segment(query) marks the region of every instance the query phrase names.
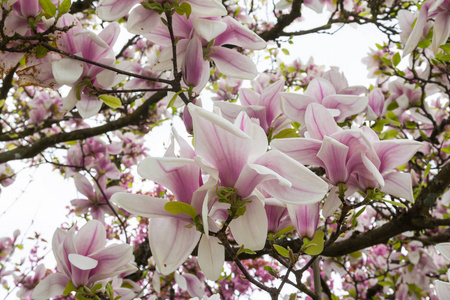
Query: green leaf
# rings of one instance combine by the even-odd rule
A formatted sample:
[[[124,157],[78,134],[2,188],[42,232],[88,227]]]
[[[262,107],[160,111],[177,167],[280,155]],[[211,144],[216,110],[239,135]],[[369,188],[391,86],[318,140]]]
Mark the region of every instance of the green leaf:
[[[181,3],[180,7],[184,12],[186,15],[186,19],[189,19],[191,12],[191,7],[189,3],[185,2],[184,2],[182,3]]]
[[[289,251],[285,248],[279,245],[274,244],[273,246],[278,253],[279,254],[284,257],[289,258]]]
[[[241,252],[250,254],[255,255],[256,253],[256,252],[246,248],[243,248]]]
[[[286,55],[290,55],[289,51],[287,50],[289,49],[283,48],[282,47],[282,52]]]
[[[47,55],[48,49],[42,46],[38,46],[36,49],[36,58],[39,59],[43,58]]]
[[[102,288],[102,284],[100,283],[99,283],[95,285],[94,286],[92,289],[93,292],[95,293]]]
[[[420,48],[424,49],[428,47],[431,43],[431,40],[425,39],[427,40],[423,40],[419,42],[417,46]]]
[[[450,53],[450,44],[444,44],[446,45],[441,45],[440,48],[444,50],[446,53]]]
[[[387,106],[387,110],[390,111],[391,111],[399,107],[398,103],[395,101],[393,102],[392,102]]]
[[[42,8],[46,14],[52,17],[55,16],[56,12],[56,6],[49,0],[39,0],[39,2]]]
[[[71,0],[64,0],[60,5],[58,11],[59,15],[62,15],[68,12],[71,6]]]
[[[396,66],[400,63],[401,59],[401,57],[399,53],[398,52],[393,56],[392,61],[393,62],[394,66]]]
[[[385,202],[389,203],[395,206],[398,206],[403,208],[407,208],[404,204],[397,202],[385,199],[379,199]]]
[[[0,108],[2,108],[5,102],[4,98],[3,100],[2,98],[0,101]]]
[[[285,228],[276,233],[275,237],[277,238],[283,235],[284,235],[289,232],[293,230],[294,230],[294,226],[289,226]]]
[[[392,67],[392,62],[388,59],[384,57],[381,57],[381,59],[386,66]]]
[[[73,284],[72,281],[69,281],[65,288],[63,292],[63,295],[67,296],[68,295],[73,291],[76,291],[76,289]]]
[[[281,131],[273,137],[274,139],[279,138],[288,138],[299,137],[297,133],[297,130],[293,128],[289,128]]]
[[[196,209],[192,206],[186,203],[178,201],[171,201],[167,203],[166,203],[164,207],[166,211],[172,214],[176,215],[180,213],[183,213],[189,215],[194,220],[197,214],[197,213]]]
[[[321,230],[317,231],[313,239],[307,244],[307,248],[305,249],[305,253],[311,255],[318,255],[323,251],[324,245],[324,234]]]
[[[107,105],[112,108],[117,108],[121,106],[122,104],[120,99],[116,97],[110,95],[106,95],[106,94],[104,95],[100,95],[99,98],[101,100]]]

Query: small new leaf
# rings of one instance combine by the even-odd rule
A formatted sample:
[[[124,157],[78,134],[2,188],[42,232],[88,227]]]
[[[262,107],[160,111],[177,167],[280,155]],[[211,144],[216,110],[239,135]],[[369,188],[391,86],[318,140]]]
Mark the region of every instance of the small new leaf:
[[[285,248],[279,245],[274,244],[273,246],[278,253],[279,254],[284,257],[289,258],[289,251]]]
[[[42,8],[46,14],[52,17],[55,16],[56,12],[56,6],[49,0],[39,0],[39,2]]]
[[[71,6],[71,0],[65,0],[60,4],[59,8],[58,13],[60,15],[62,15],[68,12]]]
[[[72,281],[69,281],[65,288],[63,292],[64,297],[65,296],[69,295],[72,291],[76,291],[76,289],[73,284]]]
[[[196,209],[192,206],[186,203],[177,201],[171,201],[167,203],[166,203],[164,207],[166,211],[172,214],[176,215],[180,213],[183,213],[188,215],[194,220],[197,215],[197,213]]]
[[[401,57],[399,53],[398,52],[393,56],[392,61],[393,62],[394,66],[396,66],[400,63],[401,59]]]
[[[42,46],[38,46],[36,49],[36,58],[39,59],[43,58],[47,55],[48,49]]]
[[[314,237],[308,244],[306,250],[305,248],[305,253],[311,255],[316,255],[320,254],[323,250],[324,246],[324,233],[321,231],[317,231]]]
[[[101,100],[107,105],[112,108],[117,108],[121,106],[122,104],[120,99],[116,97],[109,95],[100,95],[99,98]]]

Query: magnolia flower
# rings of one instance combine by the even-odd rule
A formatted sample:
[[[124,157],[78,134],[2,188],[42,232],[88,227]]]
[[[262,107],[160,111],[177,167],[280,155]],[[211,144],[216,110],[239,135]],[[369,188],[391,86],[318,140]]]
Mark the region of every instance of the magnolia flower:
[[[192,148],[174,131],[174,140],[164,156],[159,158],[149,157],[143,160],[138,167],[138,173],[143,177],[154,181],[170,190],[175,196],[176,201],[189,205],[194,209],[196,215],[192,216],[185,213],[173,214],[166,210],[165,205],[170,202],[165,199],[142,195],[136,195],[125,193],[117,193],[112,196],[111,200],[133,214],[150,218],[149,227],[149,237],[150,247],[158,269],[163,275],[167,275],[175,271],[188,257],[201,239],[198,254],[200,267],[209,279],[216,280],[220,275],[224,261],[224,247],[218,243],[218,239],[214,237],[204,237],[193,225],[193,217],[202,213],[202,208],[208,185],[204,185],[200,170],[193,158],[195,154]],[[176,157],[174,152],[175,138],[180,146],[181,157]]]
[[[329,109],[332,115],[337,122],[343,122],[346,118],[359,113],[365,109],[368,103],[368,97],[358,95],[363,91],[358,87],[342,87],[347,84],[342,84],[342,79],[334,83],[324,78],[315,78],[308,86],[304,94],[288,93],[281,93],[281,100],[282,110],[285,115],[291,119],[304,125],[305,123],[305,112],[308,106],[312,103],[318,103]],[[332,74],[327,77],[331,80],[334,80],[336,76],[341,76],[338,74]],[[340,90],[335,88],[340,86]]]
[[[273,134],[275,134],[281,130],[287,128],[291,122],[286,117],[281,115],[282,113],[280,103],[280,92],[282,91],[284,84],[284,80],[278,80],[278,81],[270,85],[260,93],[258,93],[248,88],[241,88],[239,91],[239,97],[242,105],[238,105],[226,102],[215,102],[214,105],[220,108],[223,116],[230,121],[234,121],[241,111],[245,111],[249,117],[254,118],[259,120],[259,124],[264,130],[268,134],[271,127],[273,128]]]
[[[37,285],[32,295],[32,299],[48,299],[51,297],[62,294],[69,281],[77,288],[84,286],[91,288],[99,281],[122,273],[137,270],[132,264],[134,260],[131,246],[127,244],[116,244],[105,247],[106,239],[106,232],[103,224],[95,220],[87,222],[75,235],[75,227],[72,227],[68,232],[58,229],[55,231],[52,242],[52,247],[53,253],[57,262],[58,273],[54,273],[49,275]]]
[[[178,40],[177,45],[177,61],[180,61],[179,67],[182,72],[186,84],[196,87],[193,91],[198,91],[205,85],[209,75],[209,61],[213,61],[220,72],[227,76],[243,79],[252,79],[256,77],[258,73],[254,64],[248,57],[223,45],[235,45],[246,49],[255,50],[263,49],[266,45],[266,42],[253,32],[243,25],[234,19],[228,16],[221,19],[217,18],[202,18],[190,17],[189,19],[175,14],[172,19],[173,27],[177,29],[174,33]],[[159,56],[159,63],[152,69],[157,70],[167,70],[173,68],[171,44],[171,38],[166,25],[160,25],[151,32],[145,35],[146,38],[155,43],[161,45],[166,46]]]
[[[406,56],[414,50],[423,34],[423,32],[429,18],[434,18],[433,35],[431,48],[435,53],[439,50],[439,46],[446,42],[450,33],[450,0],[430,0],[423,3],[413,29],[404,47],[403,56]]]
[[[411,175],[393,171],[393,169],[406,163],[422,145],[418,142],[406,140],[386,140],[380,141],[376,133],[368,127],[364,127],[360,130],[354,129],[343,129],[338,126],[327,109],[318,104],[314,103],[307,107],[305,117],[305,123],[308,130],[305,134],[305,138],[278,139],[271,142],[271,147],[287,154],[300,162],[308,165],[321,166],[326,170],[327,180],[331,185],[336,187],[341,183],[346,183],[349,187],[348,193],[354,192],[359,189],[364,191],[370,188],[378,188],[382,191],[398,197],[413,201]],[[333,199],[333,203],[339,203],[334,189],[329,193],[329,199]]]

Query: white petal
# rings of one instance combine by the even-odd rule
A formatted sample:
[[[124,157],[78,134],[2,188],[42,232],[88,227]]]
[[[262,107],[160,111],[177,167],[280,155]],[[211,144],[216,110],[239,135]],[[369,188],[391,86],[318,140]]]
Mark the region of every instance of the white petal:
[[[69,58],[63,58],[63,59],[52,62],[52,69],[53,75],[57,83],[63,84],[70,85],[74,83],[79,79],[82,74],[83,70],[83,63],[77,60]]]
[[[89,270],[93,269],[98,266],[98,261],[89,257],[73,253],[72,253],[68,255],[68,258],[71,264],[78,268],[82,270]]]
[[[205,274],[206,278],[210,280],[217,280],[220,276],[223,266],[225,258],[225,250],[223,245],[219,244],[219,239],[215,237],[211,237],[207,238],[204,234],[200,241],[198,249],[198,262],[201,269]]]

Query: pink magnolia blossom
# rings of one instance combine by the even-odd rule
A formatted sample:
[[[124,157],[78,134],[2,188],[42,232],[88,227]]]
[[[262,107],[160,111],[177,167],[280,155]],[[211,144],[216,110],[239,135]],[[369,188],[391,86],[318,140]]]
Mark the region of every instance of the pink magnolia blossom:
[[[327,109],[320,105],[313,103],[306,109],[305,120],[307,131],[305,138],[278,139],[271,142],[272,148],[282,151],[300,162],[305,164],[325,167],[328,182],[335,187],[340,183],[346,183],[353,192],[359,189],[364,191],[369,188],[379,188],[384,192],[409,200],[413,201],[411,178],[409,174],[392,171],[394,168],[406,163],[422,145],[418,142],[406,140],[379,140],[375,132],[368,127],[364,127],[360,130],[352,129],[343,129],[338,126]],[[335,201],[339,201],[336,197],[335,191],[331,190],[330,195]]]
[[[318,201],[317,203],[302,205],[292,205],[288,204],[287,209],[289,213],[290,218],[300,238],[304,238],[306,237],[310,239],[314,237],[319,222],[320,214],[320,204]]]
[[[94,188],[87,178],[82,175],[78,173],[74,175],[75,183],[78,191],[89,199],[77,199],[71,200],[71,204],[74,206],[76,214],[83,214],[89,212],[94,219],[98,220],[103,223],[105,214],[114,215],[109,205],[111,205],[116,212],[119,210],[111,203],[108,205],[109,198],[116,192],[121,192],[125,190],[124,188],[117,186],[113,186],[106,189],[106,185],[102,186],[103,194],[99,187],[95,183]],[[104,198],[106,195],[107,199]]]
[[[116,244],[105,247],[106,239],[106,233],[103,224],[95,220],[87,222],[75,235],[75,228],[73,227],[67,232],[60,229],[56,229],[52,242],[52,247],[53,253],[57,262],[58,272],[49,275],[37,285],[32,295],[33,299],[48,299],[51,297],[62,294],[70,280],[75,288],[86,286],[91,289],[96,282],[126,272],[137,270],[132,264],[134,259],[131,246],[126,244]]]
[[[19,276],[15,274],[13,274],[15,283],[17,286],[20,286],[19,290],[16,294],[18,298],[23,299],[31,299],[31,295],[34,289],[40,281],[40,280],[44,278],[46,274],[46,269],[44,265],[45,264],[40,264],[35,268],[33,276],[29,275],[25,276]]]
[[[450,0],[430,0],[423,3],[420,10],[419,15],[415,23],[415,25],[404,47],[403,56],[405,56],[412,52],[418,43],[423,34],[423,32],[429,18],[434,18],[433,35],[431,48],[435,53],[439,50],[439,46],[446,42],[450,33]]]
[[[346,118],[359,113],[365,109],[368,103],[367,97],[359,95],[361,91],[360,87],[350,87],[344,82],[339,73],[334,73],[327,76],[331,81],[324,78],[315,78],[308,86],[304,94],[288,93],[281,93],[281,98],[282,110],[285,115],[291,119],[304,125],[305,123],[305,112],[308,106],[312,103],[317,103],[322,105],[330,110],[334,118],[338,122],[343,122]]]
[[[449,294],[450,294],[450,284],[449,282],[445,282],[438,280],[437,279],[434,283],[436,287],[436,291],[439,299],[442,300],[446,299]],[[438,251],[446,258],[446,260],[450,262],[450,243],[440,243],[435,246]]]
[[[236,188],[238,196],[242,199],[249,199],[253,201],[246,205],[246,214],[230,222],[230,229],[237,242],[253,250],[258,250],[264,247],[267,231],[267,217],[262,203],[263,195],[254,192],[257,187],[265,193],[285,203],[297,204],[302,203],[314,203],[320,201],[327,191],[327,185],[305,167],[278,151],[267,151],[268,144],[264,130],[258,125],[252,122],[246,114],[242,113],[238,116],[233,124],[217,115],[195,106],[189,105],[194,124],[194,139],[196,160],[205,172],[217,180],[219,186]],[[261,224],[255,227],[255,223]]]
[[[118,193],[113,195],[111,200],[118,204],[126,210],[137,215],[150,218],[149,227],[149,237],[150,247],[158,269],[162,274],[167,275],[176,270],[189,256],[200,240],[199,251],[199,263],[200,267],[208,278],[214,280],[219,277],[224,261],[224,251],[223,246],[218,244],[218,238],[202,235],[192,224],[193,220],[191,216],[183,213],[175,215],[166,211],[165,206],[169,201],[165,199],[142,195],[137,195],[125,193]],[[176,157],[174,152],[175,142],[171,144],[164,157],[157,158],[151,157],[146,158],[139,164],[138,173],[143,177],[154,181],[167,188],[174,194],[176,201],[182,202],[191,205],[200,216],[201,216],[203,203],[207,190],[203,184],[201,171],[193,159],[195,155],[194,151],[174,130],[174,135],[180,147],[181,157]]]
[[[235,45],[246,49],[257,50],[262,49],[266,46],[266,42],[246,27],[234,19],[228,16],[221,19],[217,18],[200,18],[190,17],[189,19],[175,14],[172,19],[175,37],[178,38],[177,49],[177,59],[180,63],[179,66],[183,74],[186,84],[197,87],[194,91],[200,90],[206,83],[206,81],[209,77],[209,66],[208,61],[213,61],[220,72],[227,76],[243,79],[252,79],[256,77],[258,73],[254,64],[247,56],[241,54],[222,45]],[[166,70],[172,68],[172,55],[170,35],[165,25],[160,25],[154,30],[144,36],[154,43],[167,47],[161,53],[159,57],[159,63],[153,68],[156,70]]]
[[[274,135],[283,129],[288,128],[291,122],[284,116],[282,114],[280,102],[280,93],[284,86],[284,80],[279,80],[266,88],[260,93],[258,93],[248,88],[242,88],[239,90],[240,100],[242,105],[238,105],[226,102],[214,102],[215,106],[219,107],[224,117],[230,121],[234,121],[241,111],[245,111],[249,117],[259,120],[259,124],[264,130],[268,134],[271,127]]]

